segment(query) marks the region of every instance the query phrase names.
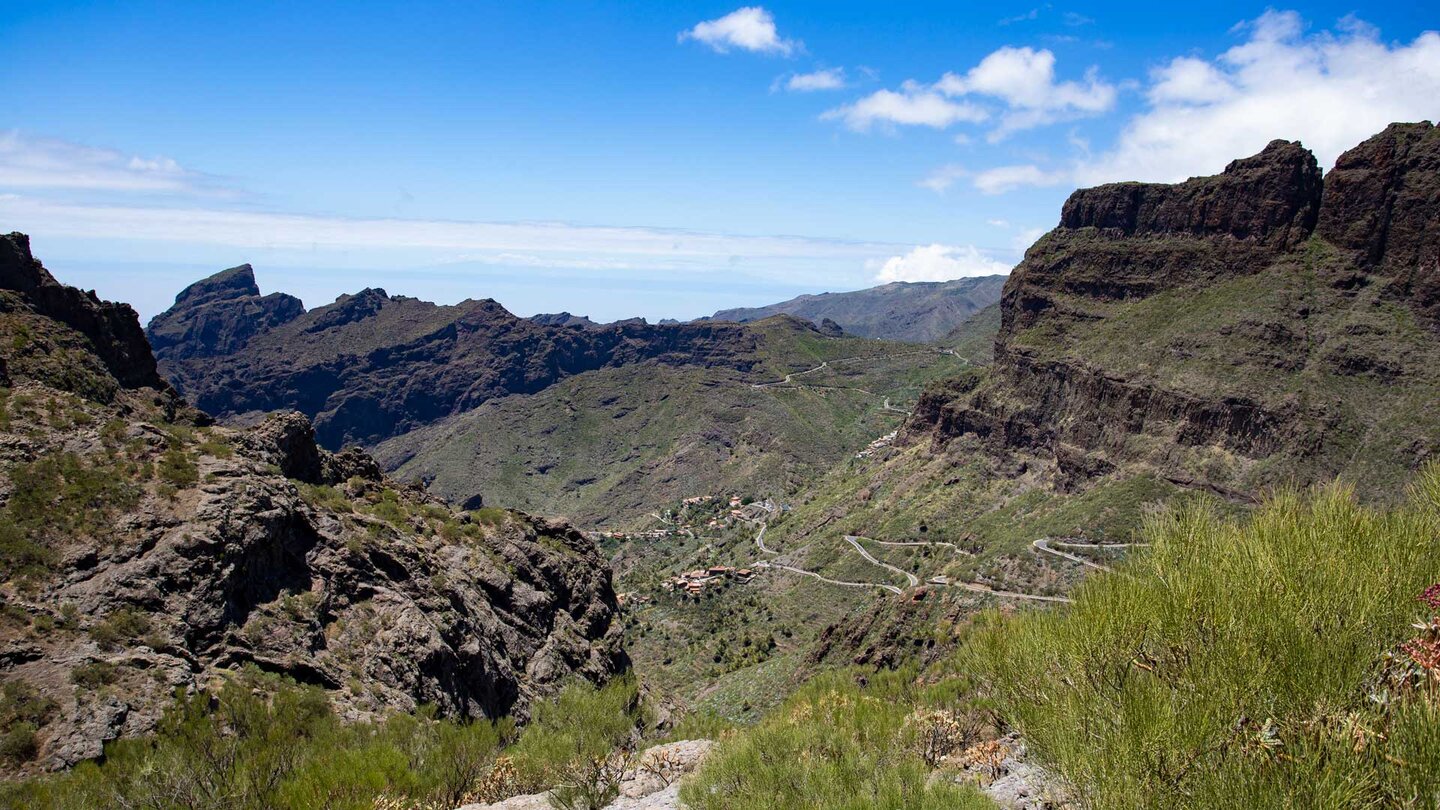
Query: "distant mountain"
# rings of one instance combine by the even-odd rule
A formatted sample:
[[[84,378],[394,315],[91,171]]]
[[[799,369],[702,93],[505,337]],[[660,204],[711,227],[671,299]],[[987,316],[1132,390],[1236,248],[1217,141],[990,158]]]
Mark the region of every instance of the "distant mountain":
[[[515,316],[493,300],[468,300],[447,307],[370,288],[306,312],[297,299],[282,294],[260,295],[249,267],[241,266],[204,280],[181,292],[172,308],[150,322],[161,372],[194,404],[223,420],[291,408],[312,417],[321,444],[334,450],[348,443],[373,444],[505,395],[536,393],[574,374],[638,363],[727,367],[745,373],[756,365],[757,333],[740,324],[716,323],[658,326],[636,319],[603,326],[551,325]]]
[[[896,282],[858,291],[807,295],[764,307],[721,310],[706,320],[748,322],[779,314],[790,314],[819,324],[827,318],[838,325],[849,335],[919,343],[937,342],[978,311],[998,301],[1006,278],[1002,274],[940,282]]]
[[[577,316],[567,312],[558,313],[543,313],[530,316],[529,321],[545,326],[576,326],[589,329],[599,328],[604,325],[594,321],[587,316]]]

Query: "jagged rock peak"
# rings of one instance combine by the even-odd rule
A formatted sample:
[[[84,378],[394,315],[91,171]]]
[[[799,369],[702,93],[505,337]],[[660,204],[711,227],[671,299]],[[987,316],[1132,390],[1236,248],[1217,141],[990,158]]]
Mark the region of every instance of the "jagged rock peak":
[[[1220,175],[1193,178],[1178,184],[1123,182],[1074,191],[1062,209],[1061,228],[1074,229],[1089,227],[1117,231],[1126,236],[1149,235],[1228,236],[1286,250],[1307,238],[1315,227],[1322,197],[1322,175],[1314,156],[1298,142],[1274,140],[1255,156],[1232,161]]]
[[[175,306],[186,305],[193,306],[213,301],[255,296],[260,296],[260,291],[255,279],[252,265],[246,263],[222,271],[189,285],[176,296]]]
[[[293,320],[305,312],[303,301],[281,292],[261,296],[251,265],[243,264],[220,272],[186,287],[176,298],[173,306],[151,320],[146,331],[156,356],[162,361],[227,354],[244,346],[257,334]]]
[[[21,308],[54,321],[73,331],[101,363],[114,382],[106,385],[129,389],[150,388],[169,393],[173,390],[159,375],[155,360],[135,312],[128,304],[103,301],[93,291],[85,292],[59,283],[32,254],[28,235],[16,232],[0,237],[0,291],[10,291],[9,299],[1,309]],[[107,399],[100,389],[75,390],[90,398]]]

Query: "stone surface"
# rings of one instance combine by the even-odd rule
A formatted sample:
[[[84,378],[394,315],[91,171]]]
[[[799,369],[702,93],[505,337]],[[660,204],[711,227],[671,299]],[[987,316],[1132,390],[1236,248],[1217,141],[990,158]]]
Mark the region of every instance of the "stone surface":
[[[1276,140],[1257,155],[1232,162],[1222,174],[1173,184],[1117,183],[1074,192],[1063,208],[1060,225],[1033,245],[1005,285],[993,364],[987,378],[967,377],[925,391],[901,435],[900,444],[974,439],[1006,470],[1041,466],[1054,487],[1072,491],[1106,475],[1143,473],[1233,499],[1281,481],[1320,481],[1372,462],[1378,469],[1417,468],[1433,451],[1413,406],[1395,403],[1393,416],[1368,405],[1423,397],[1436,384],[1405,321],[1384,309],[1391,301],[1434,327],[1440,308],[1440,134],[1428,123],[1394,125],[1342,156],[1330,176],[1322,179],[1313,157],[1298,143]],[[1189,300],[1211,315],[1181,331],[1171,327],[1185,315]],[[1107,320],[1146,311],[1130,332],[1108,328]],[[1365,448],[1338,450],[1350,436],[1364,436]],[[1117,349],[1131,340],[1138,348],[1127,356]],[[1139,302],[1163,301],[1144,310]]]
[[[420,488],[385,480],[373,460],[356,449],[334,454],[317,447],[310,422],[297,413],[276,414],[243,431],[209,426],[159,379],[132,310],[62,287],[29,258],[23,237],[0,238],[0,335],[24,334],[29,342],[0,340],[0,359],[12,374],[0,436],[0,506],[7,507],[23,485],[27,499],[53,497],[51,526],[23,523],[24,539],[45,549],[44,565],[0,579],[0,682],[23,682],[54,705],[39,728],[40,755],[30,767],[60,768],[100,755],[107,740],[150,733],[176,691],[202,691],[240,667],[251,665],[324,688],[343,717],[357,719],[431,703],[445,717],[526,717],[530,703],[576,677],[600,683],[628,667],[610,568],[593,543],[567,524],[496,509],[477,515],[456,512]],[[65,472],[44,490],[35,488],[36,465],[55,463]],[[96,472],[84,501],[63,493],[87,471]],[[202,294],[228,301],[225,284]]]
[[[682,778],[699,767],[717,744],[710,740],[685,740],[654,746],[645,750],[637,759],[637,767],[626,772],[620,784],[618,797],[606,806],[606,810],[680,810],[679,791]],[[539,810],[552,807],[548,801],[548,792],[514,797],[493,804],[467,804],[457,810]]]

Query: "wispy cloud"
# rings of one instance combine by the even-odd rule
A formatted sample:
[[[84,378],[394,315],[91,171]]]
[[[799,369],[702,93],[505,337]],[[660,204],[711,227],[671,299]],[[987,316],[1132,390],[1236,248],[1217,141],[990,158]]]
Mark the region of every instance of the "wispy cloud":
[[[987,119],[990,115],[985,109],[973,104],[951,100],[932,87],[911,82],[904,85],[898,91],[880,90],[850,104],[828,111],[822,115],[822,120],[841,120],[850,128],[857,131],[867,131],[878,124],[886,127],[903,126],[925,126],[937,129],[944,129],[961,122],[977,123]]]
[[[480,222],[398,219],[366,219],[197,208],[86,205],[0,193],[0,220],[14,228],[51,238],[65,238],[94,244],[139,246],[138,255],[179,254],[200,262],[219,255],[232,264],[259,256],[272,263],[296,266],[360,267],[403,270],[426,266],[473,263],[498,266],[570,268],[662,274],[740,270],[762,277],[787,280],[822,279],[848,267],[855,274],[896,251],[898,245],[806,237],[730,234],[638,227],[610,227],[537,222]]]
[[[919,185],[941,194],[946,191],[956,183],[970,174],[963,166],[956,164],[947,164],[936,169],[920,181]]]
[[[794,92],[810,92],[841,89],[847,86],[843,67],[816,70],[808,73],[794,73],[785,77],[782,85],[784,89]]]
[[[105,148],[97,148],[59,139],[36,137],[13,130],[0,133],[0,188],[19,189],[51,189],[212,196],[233,196],[237,192],[214,177],[188,169],[171,158],[160,156],[145,157]]]
[[[701,22],[678,35],[679,42],[691,40],[703,43],[718,53],[728,53],[732,48],[753,52],[788,56],[803,49],[803,42],[781,38],[772,14],[761,6],[741,8],[722,17]]]

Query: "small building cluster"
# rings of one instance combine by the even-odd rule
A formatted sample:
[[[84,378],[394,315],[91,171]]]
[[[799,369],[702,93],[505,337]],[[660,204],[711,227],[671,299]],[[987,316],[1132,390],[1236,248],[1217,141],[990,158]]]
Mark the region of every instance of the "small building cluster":
[[[690,596],[701,597],[710,587],[717,587],[732,580],[742,584],[749,582],[755,576],[755,572],[748,568],[735,568],[731,566],[712,566],[705,569],[698,569],[686,572],[666,580],[662,584],[662,588]]]
[[[867,447],[856,453],[855,458],[860,459],[866,458],[893,444],[898,435],[898,431],[892,431],[871,442]]]

